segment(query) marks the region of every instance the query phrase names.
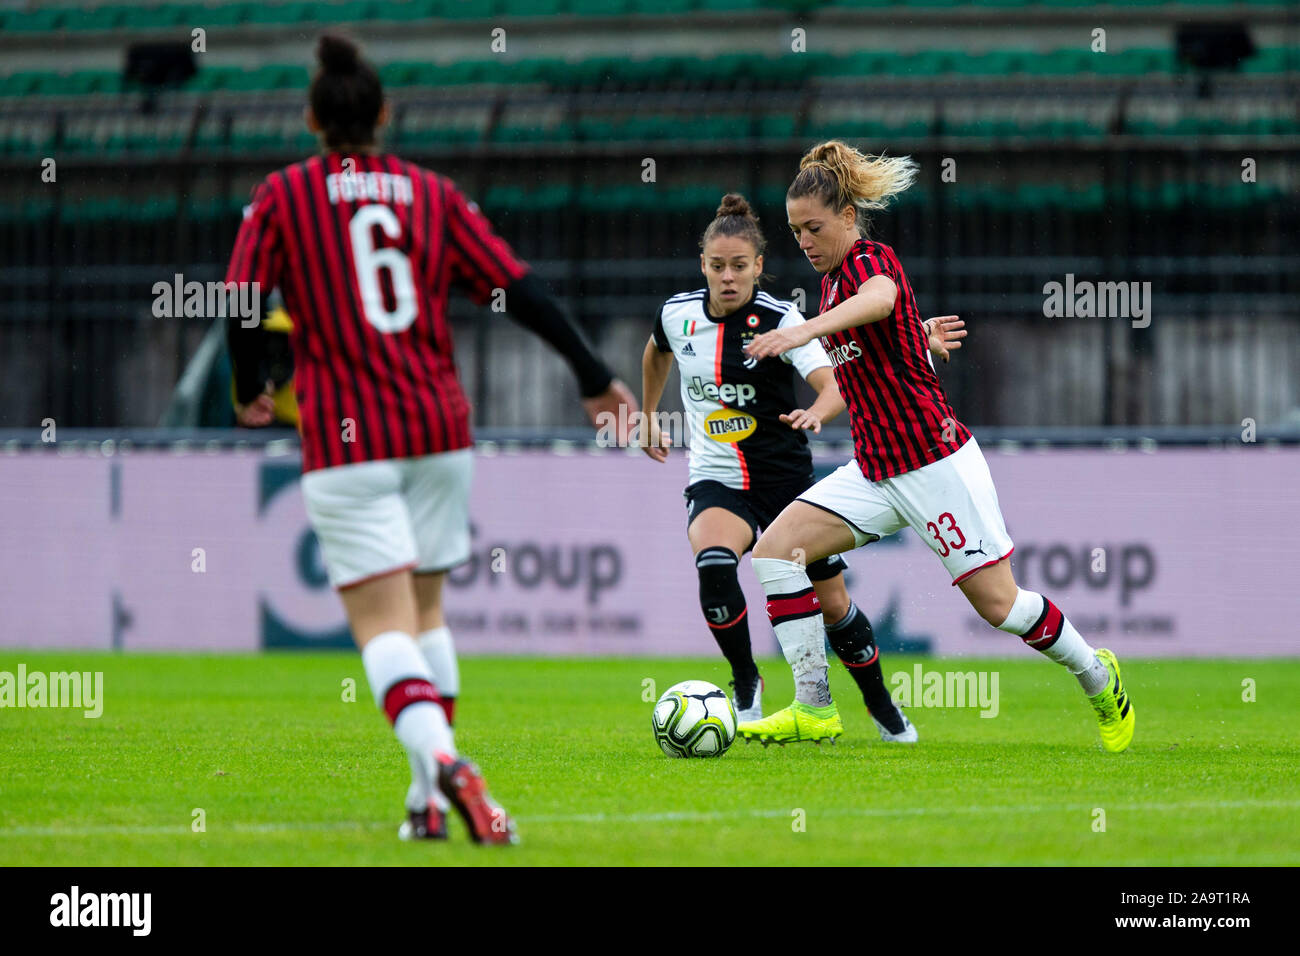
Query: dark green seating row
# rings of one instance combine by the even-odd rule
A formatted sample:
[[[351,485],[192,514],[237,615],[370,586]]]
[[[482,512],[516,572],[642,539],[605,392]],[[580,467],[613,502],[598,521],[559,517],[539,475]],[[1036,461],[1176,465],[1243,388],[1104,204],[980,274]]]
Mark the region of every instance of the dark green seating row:
[[[1189,205],[1233,209],[1274,202],[1287,195],[1281,187],[1237,182],[1211,188],[1198,184],[1168,183],[1157,189],[1134,189],[1129,195],[1112,194],[1109,203],[1104,189],[1099,185],[1079,190],[1057,185],[1024,184],[1012,190],[965,186],[945,192],[945,202],[955,207],[981,208],[989,212],[1060,211],[1089,212],[1122,202],[1132,208],[1155,211],[1180,208]],[[530,191],[514,186],[489,186],[480,203],[491,215],[506,212],[551,212],[574,207],[586,211],[601,210],[612,213],[630,213],[654,210],[706,214],[715,209],[720,197],[733,188],[726,185],[680,187],[632,184],[575,192],[565,185],[555,185]],[[752,198],[763,208],[784,205],[785,186],[761,186]],[[926,187],[913,187],[895,200],[903,207],[928,203],[933,197]]]
[[[614,121],[581,118],[576,124],[528,125],[507,123],[491,131],[491,143],[633,142],[683,140],[726,143],[753,139],[810,141],[835,137],[880,142],[923,138],[935,132],[931,123],[922,119],[888,122],[863,119],[819,120],[798,126],[790,116],[770,115],[707,118],[635,117]],[[151,128],[137,123],[129,127],[69,123],[56,147],[53,122],[47,119],[0,124],[0,156],[172,155],[184,148],[189,126],[186,117],[174,118]],[[228,141],[219,123],[211,119],[199,128],[193,145],[200,150],[228,150],[239,154],[312,152],[318,145],[296,116],[281,116],[268,123],[235,123]],[[946,121],[939,133],[944,136],[981,139],[1023,137],[1061,141],[1104,138],[1111,133],[1104,125],[1068,116],[1026,119],[1010,115]],[[1280,113],[1236,119],[1212,116],[1187,116],[1164,122],[1135,118],[1126,125],[1129,134],[1148,137],[1226,135],[1251,136],[1300,135],[1300,117]],[[444,123],[407,124],[386,134],[385,145],[396,151],[443,146],[469,146],[488,141],[486,120],[477,124],[451,117]]]
[[[992,213],[1095,213],[1122,203],[1135,210],[1157,212],[1189,207],[1234,210],[1275,203],[1288,197],[1280,185],[1234,183],[1212,186],[1195,183],[1167,183],[1157,188],[1135,189],[1128,194],[1113,192],[1109,196],[1099,184],[1079,190],[1053,184],[1024,184],[1010,191],[991,187],[954,186],[944,192],[946,205]],[[709,217],[722,195],[735,188],[726,184],[681,186],[632,184],[585,188],[575,193],[567,184],[556,184],[534,189],[503,185],[489,187],[479,199],[486,213],[495,218],[511,214],[556,213],[569,209],[615,215],[671,212]],[[143,201],[113,197],[65,203],[60,218],[66,224],[111,221],[125,223],[167,223],[175,219],[179,208],[175,197],[157,197]],[[194,221],[238,220],[245,198],[228,200],[212,199],[187,203],[185,217]],[[0,224],[35,223],[47,219],[54,208],[50,200],[14,206],[0,205]],[[784,201],[784,185],[768,185],[749,197],[762,208],[780,207]],[[897,203],[903,207],[922,205],[934,198],[928,188],[919,185],[898,196]]]
[[[380,66],[381,79],[391,88],[530,83],[560,88],[641,87],[672,84],[714,86],[748,82],[770,82],[774,76],[790,86],[811,78],[836,79],[961,76],[1063,77],[1094,74],[1133,76],[1176,72],[1179,68],[1172,51],[1153,47],[1098,55],[1081,48],[1049,52],[1001,51],[974,55],[942,50],[913,53],[866,52],[835,57],[790,55],[774,61],[743,54],[727,54],[708,59],[675,56],[636,60],[614,57],[595,57],[576,62],[550,58],[509,61],[498,59],[468,60],[443,64],[428,62],[393,62]],[[78,70],[66,72],[21,71],[0,75],[0,97],[115,94],[124,91],[120,73],[112,70]],[[195,92],[244,92],[305,89],[310,75],[305,67],[272,64],[253,69],[228,66],[204,67],[184,87]],[[1270,74],[1300,69],[1300,51],[1268,47],[1241,65],[1247,73]]]
[[[245,1],[218,4],[170,3],[143,5],[110,3],[88,8],[72,6],[0,11],[0,31],[31,34],[62,31],[74,32],[161,29],[173,27],[208,27],[352,23],[372,21],[407,22],[440,19],[476,19],[567,15],[584,16],[619,16],[623,15],[676,16],[697,12],[736,13],[761,9],[799,13],[827,7],[887,10],[895,6],[945,8],[972,5],[971,0],[734,0],[282,0],[278,2]],[[1078,0],[973,0],[973,6],[989,8],[1020,8],[1031,7],[1088,9],[1099,5]],[[1112,5],[1156,7],[1167,6],[1192,8],[1229,5],[1222,0],[1112,0]],[[1284,7],[1282,0],[1245,0],[1251,6]]]

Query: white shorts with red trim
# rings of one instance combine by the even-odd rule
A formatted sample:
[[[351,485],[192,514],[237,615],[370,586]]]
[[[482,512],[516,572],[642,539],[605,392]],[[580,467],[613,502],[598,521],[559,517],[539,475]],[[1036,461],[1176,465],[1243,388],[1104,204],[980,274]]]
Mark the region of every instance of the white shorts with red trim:
[[[370,461],[312,470],[302,477],[302,492],[308,516],[319,541],[331,584],[342,589],[398,570],[443,571],[463,563],[470,555],[468,500],[473,467],[471,448],[419,457]]]
[[[971,574],[1010,555],[1014,546],[1006,529],[989,469],[975,438],[970,438],[956,453],[912,471],[875,482],[866,479],[856,461],[846,463],[797,498],[839,516],[852,531],[858,548],[910,526],[941,559],[956,584]]]

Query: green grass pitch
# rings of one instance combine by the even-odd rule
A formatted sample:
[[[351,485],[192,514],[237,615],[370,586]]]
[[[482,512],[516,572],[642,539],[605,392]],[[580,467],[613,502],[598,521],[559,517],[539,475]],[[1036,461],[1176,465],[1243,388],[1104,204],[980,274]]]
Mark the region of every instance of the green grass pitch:
[[[402,844],[395,838],[408,777],[407,761],[370,696],[357,654],[206,656],[58,654],[0,653],[0,671],[103,671],[105,705],[99,720],[68,710],[0,709],[0,865],[604,865],[1038,864],[1229,865],[1300,863],[1300,745],[1300,660],[1121,660],[1138,717],[1135,745],[1122,756],[1102,753],[1088,703],[1063,669],[1030,655],[1010,660],[922,660],[925,669],[998,671],[1001,713],[989,720],[974,709],[910,709],[922,737],[917,747],[881,744],[850,680],[836,664],[831,679],[847,730],[837,745],[762,748],[739,740],[721,760],[670,760],[653,742],[643,680],[652,678],[658,692],[687,677],[727,683],[722,660],[464,659],[457,744],[480,763],[495,794],[517,817],[523,843],[513,848],[473,847],[456,819],[450,843]],[[769,711],[792,698],[792,680],[783,661],[763,661]],[[886,659],[885,674],[911,669],[917,659]],[[1242,700],[1245,679],[1255,681],[1255,701]],[[356,681],[356,702],[344,701],[346,679]]]

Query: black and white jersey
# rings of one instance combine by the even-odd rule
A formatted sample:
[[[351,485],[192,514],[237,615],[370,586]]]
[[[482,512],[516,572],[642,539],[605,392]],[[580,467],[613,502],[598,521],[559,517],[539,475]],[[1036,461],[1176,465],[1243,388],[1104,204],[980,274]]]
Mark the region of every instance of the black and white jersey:
[[[675,295],[662,305],[652,335],[658,350],[673,353],[680,370],[682,399],[688,421],[690,481],[714,480],[738,489],[777,484],[810,475],[811,457],[805,433],[779,421],[779,417],[795,407],[795,372],[807,378],[815,369],[832,366],[818,338],[779,357],[756,361],[745,354],[743,348],[758,334],[806,321],[794,305],[758,290],[747,303],[721,319],[709,315],[707,288]]]

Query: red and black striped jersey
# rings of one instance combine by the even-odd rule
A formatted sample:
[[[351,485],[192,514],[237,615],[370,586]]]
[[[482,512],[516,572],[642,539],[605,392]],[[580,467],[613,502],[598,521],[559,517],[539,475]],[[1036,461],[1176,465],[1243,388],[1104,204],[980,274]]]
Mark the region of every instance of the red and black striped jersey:
[[[275,171],[256,187],[239,231],[225,281],[259,283],[262,296],[279,287],[291,318],[304,471],[363,461],[418,456],[470,446],[469,405],[458,379],[447,312],[449,291],[456,286],[481,305],[529,271],[478,209],[449,179],[393,156],[329,153]]]
[[[819,311],[823,313],[849,299],[874,275],[886,275],[897,285],[897,294],[893,314],[878,322],[860,325],[822,338],[848,411],[856,459],[867,479],[877,481],[922,467],[954,453],[972,436],[968,428],[956,419],[937,376],[929,350],[928,340],[912,288],[890,246],[860,238],[851,248],[839,268],[823,276]]]

